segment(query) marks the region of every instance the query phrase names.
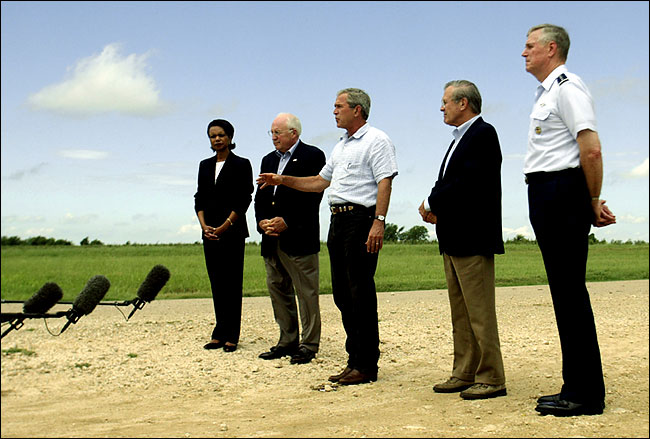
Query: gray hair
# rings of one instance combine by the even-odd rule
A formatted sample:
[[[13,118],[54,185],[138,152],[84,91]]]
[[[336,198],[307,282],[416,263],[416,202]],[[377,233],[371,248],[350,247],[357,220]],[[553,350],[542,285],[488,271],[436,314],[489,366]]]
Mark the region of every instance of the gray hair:
[[[446,83],[444,89],[446,89],[451,86],[455,88],[452,94],[452,101],[457,102],[463,98],[466,98],[470,107],[475,114],[481,114],[482,99],[479,90],[475,84],[467,80],[454,80]]]
[[[562,61],[566,61],[567,59],[570,46],[570,39],[566,30],[559,26],[551,24],[542,24],[533,27],[529,30],[527,36],[534,31],[541,30],[539,41],[540,42],[545,45],[552,41],[554,41],[557,45],[559,55]]]
[[[284,116],[286,119],[286,123],[287,129],[291,130],[295,130],[298,136],[302,135],[301,134],[302,128],[301,123],[298,117],[290,113],[279,113],[276,117]]]
[[[347,94],[347,102],[350,108],[354,108],[358,105],[360,105],[362,109],[362,115],[365,121],[369,116],[371,104],[371,100],[368,94],[363,90],[356,88],[348,88],[341,90],[337,93],[337,97],[343,94]]]

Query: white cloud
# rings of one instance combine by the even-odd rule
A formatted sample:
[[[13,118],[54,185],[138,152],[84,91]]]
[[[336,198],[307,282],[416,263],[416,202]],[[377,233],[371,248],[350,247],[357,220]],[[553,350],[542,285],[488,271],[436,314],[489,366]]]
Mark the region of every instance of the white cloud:
[[[2,216],[2,225],[9,224],[20,224],[34,222],[44,222],[46,217],[40,216],[28,216],[10,215]]]
[[[646,158],[641,164],[633,168],[628,174],[628,176],[633,177],[648,177],[649,175],[649,158]]]
[[[51,228],[28,228],[30,229],[26,229],[24,235],[29,237],[42,236],[48,237],[52,235],[55,229]]]
[[[503,234],[505,239],[513,238],[520,235],[528,239],[534,239],[535,237],[534,233],[530,230],[528,226],[523,226],[515,229],[506,227],[502,227]]]
[[[635,224],[640,224],[647,223],[648,219],[645,217],[641,217],[630,215],[620,215],[622,216],[617,216],[617,220],[618,222]]]
[[[638,103],[648,104],[648,83],[647,78],[635,77],[618,77],[614,78],[610,77],[596,81],[588,86],[596,100],[613,97],[620,100],[623,97],[630,99]]]
[[[65,223],[70,224],[90,224],[96,222],[99,216],[95,214],[89,214],[80,216],[76,216],[70,213],[66,213],[63,219]]]
[[[199,224],[198,223],[191,224],[187,224],[180,227],[177,233],[179,235],[196,235],[200,237],[201,232],[201,228]]]
[[[68,158],[84,160],[96,160],[103,159],[108,157],[108,153],[104,151],[89,150],[81,149],[65,149],[57,152],[57,154],[63,157]]]
[[[73,68],[68,69],[71,73],[69,78],[60,83],[47,86],[38,92],[29,96],[28,101],[34,108],[77,115],[87,115],[114,111],[127,114],[151,116],[159,114],[164,111],[166,106],[160,99],[154,79],[146,73],[148,54],[138,55],[134,53],[122,58],[117,44],[108,44],[100,54],[81,59]]]
[[[192,178],[186,178],[172,175],[154,174],[142,176],[145,180],[153,184],[159,185],[182,186],[196,186],[196,180]]]

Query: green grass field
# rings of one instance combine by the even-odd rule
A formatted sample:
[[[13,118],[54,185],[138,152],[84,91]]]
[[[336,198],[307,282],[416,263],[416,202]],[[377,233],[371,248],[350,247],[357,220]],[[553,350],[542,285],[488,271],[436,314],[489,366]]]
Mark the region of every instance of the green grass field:
[[[135,297],[139,286],[154,265],[162,264],[170,270],[171,278],[156,299],[197,298],[210,298],[211,294],[203,257],[203,250],[200,244],[181,245],[67,246],[1,246],[1,278],[2,300],[26,300],[47,282],[56,282],[64,292],[64,301],[73,301],[93,275],[105,275],[111,281],[111,287],[104,300],[127,300]],[[436,243],[424,244],[387,244],[380,253],[379,264],[375,278],[378,292],[440,289],[446,288],[442,259]],[[648,244],[597,244],[590,247],[587,281],[603,281],[648,279],[649,273]],[[538,285],[547,283],[540,252],[535,243],[506,243],[506,254],[496,256],[496,286]],[[244,285],[244,296],[267,296],[264,264],[258,244],[253,243],[246,246]],[[322,294],[331,294],[331,286],[327,248],[323,243],[320,254],[320,285]]]

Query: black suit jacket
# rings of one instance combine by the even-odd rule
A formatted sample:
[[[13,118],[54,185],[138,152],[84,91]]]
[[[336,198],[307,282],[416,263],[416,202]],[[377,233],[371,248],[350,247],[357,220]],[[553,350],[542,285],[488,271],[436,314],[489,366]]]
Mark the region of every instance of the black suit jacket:
[[[273,186],[269,186],[263,189],[258,186],[255,196],[255,209],[257,228],[262,235],[261,252],[263,256],[270,256],[274,254],[277,240],[281,249],[286,253],[293,256],[302,256],[319,252],[320,244],[319,206],[324,193],[303,192],[280,185],[274,193]],[[301,176],[313,176],[319,173],[327,161],[324,152],[318,148],[299,141],[291,157],[284,170],[282,175]],[[275,217],[282,217],[288,227],[279,237],[272,237],[265,234],[258,225],[262,219],[270,219]],[[261,173],[276,173],[278,169],[280,158],[273,150],[262,159],[261,168]]]
[[[504,246],[502,236],[501,169],[502,157],[498,137],[495,128],[480,117],[469,128],[449,158],[446,172],[435,184],[428,199],[432,211],[437,217],[436,231],[439,243],[440,252],[455,256],[491,255],[504,253]]]
[[[195,196],[195,212],[203,211],[206,224],[216,227],[221,226],[226,220],[232,211],[237,212],[238,218],[223,236],[223,238],[232,237],[247,238],[249,234],[246,218],[246,212],[252,200],[252,194],[254,189],[252,167],[248,159],[237,156],[231,150],[215,183],[215,168],[217,159],[216,155],[200,162],[198,174],[198,187]]]

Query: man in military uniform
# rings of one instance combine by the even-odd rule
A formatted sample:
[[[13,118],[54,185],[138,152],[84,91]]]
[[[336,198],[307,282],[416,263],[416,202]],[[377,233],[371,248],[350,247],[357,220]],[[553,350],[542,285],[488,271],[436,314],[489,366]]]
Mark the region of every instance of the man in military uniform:
[[[556,317],[562,352],[562,367],[563,385],[560,393],[539,398],[536,410],[545,415],[566,416],[602,414],[604,407],[605,389],[595,323],[585,280],[588,251],[588,237],[591,226],[601,227],[615,223],[615,217],[600,197],[603,171],[600,140],[596,130],[596,121],[592,97],[580,77],[568,71],[565,65],[570,43],[568,33],[562,28],[548,23],[530,28],[522,56],[526,59],[526,70],[540,81],[530,119],[528,146],[524,167],[528,186],[529,216],[544,261]]]

